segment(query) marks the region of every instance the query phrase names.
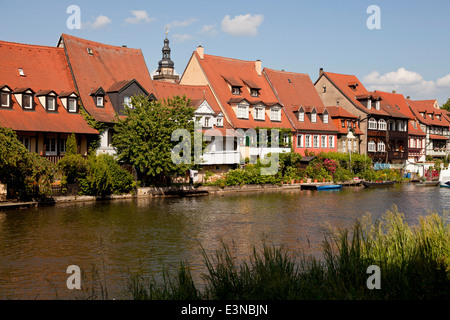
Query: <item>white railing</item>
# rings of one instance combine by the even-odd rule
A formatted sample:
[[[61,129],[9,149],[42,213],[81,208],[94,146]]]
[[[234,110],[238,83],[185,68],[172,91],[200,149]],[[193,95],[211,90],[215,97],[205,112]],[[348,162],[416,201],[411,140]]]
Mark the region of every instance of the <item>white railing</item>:
[[[239,164],[240,160],[240,152],[236,150],[232,151],[217,151],[205,153],[202,155],[203,165],[227,164]]]

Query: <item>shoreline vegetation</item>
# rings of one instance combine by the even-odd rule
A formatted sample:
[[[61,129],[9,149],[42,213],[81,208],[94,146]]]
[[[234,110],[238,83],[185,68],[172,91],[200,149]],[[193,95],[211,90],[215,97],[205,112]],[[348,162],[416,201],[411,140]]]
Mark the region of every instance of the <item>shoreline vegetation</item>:
[[[245,259],[238,259],[233,246],[222,242],[220,248],[210,253],[200,247],[205,271],[201,276],[201,283],[196,282],[191,273],[188,261],[180,261],[178,269],[172,272],[166,272],[157,281],[153,276],[140,273],[128,274],[126,281],[121,290],[122,299],[131,300],[340,300],[448,300],[450,296],[450,228],[447,214],[439,215],[433,212],[419,218],[418,223],[411,226],[406,223],[404,215],[394,206],[377,221],[373,221],[369,214],[357,219],[350,229],[333,229],[324,236],[322,259],[289,250],[282,245],[276,245],[263,241],[260,247],[253,247],[253,253]],[[85,295],[79,299],[108,299],[107,283],[100,280],[91,287],[82,288]],[[371,274],[367,268],[374,265],[379,267],[379,288],[369,288]]]

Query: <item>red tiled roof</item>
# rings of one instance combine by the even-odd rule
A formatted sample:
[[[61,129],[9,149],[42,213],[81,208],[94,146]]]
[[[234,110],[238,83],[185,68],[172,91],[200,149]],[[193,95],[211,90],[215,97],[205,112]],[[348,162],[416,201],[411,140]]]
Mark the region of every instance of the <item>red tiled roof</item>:
[[[97,89],[101,87],[106,90],[121,81],[129,81],[134,79],[150,94],[155,92],[152,80],[150,75],[141,50],[118,46],[108,45],[71,36],[66,34],[62,34],[61,39],[67,54],[70,66],[73,72],[75,79],[83,105],[89,114],[91,114],[97,121],[106,122],[114,122],[115,112],[109,99],[105,98],[105,107],[96,107],[94,101],[90,95],[92,89]],[[88,54],[88,49],[92,49],[92,55]]]
[[[411,100],[407,100],[408,104],[409,104],[410,108],[420,122],[426,125],[435,126],[442,126],[449,127],[450,123],[449,122],[444,114],[442,109],[438,109],[434,107],[434,100],[416,100],[418,101]],[[423,111],[425,114],[425,119],[421,114]],[[433,114],[433,119],[430,118],[429,114]],[[440,115],[441,118],[440,121],[436,115]],[[433,101],[433,103],[430,102]]]
[[[348,132],[347,126],[343,128],[340,124],[340,120],[348,120],[346,119],[353,120],[358,119],[358,117],[349,112],[343,108],[339,106],[326,106],[329,111],[331,118],[335,119],[335,123],[336,127],[341,134],[347,134]],[[359,135],[364,134],[356,124],[357,128],[353,128],[355,132],[355,134]]]
[[[304,121],[299,121],[297,112],[302,106],[306,114],[307,113],[312,112],[313,106],[320,115],[326,109],[312,82],[309,75],[305,74],[281,71],[264,68],[264,73],[284,108],[294,126],[298,130],[308,130],[321,131],[336,132],[338,131],[331,119],[330,118],[328,123],[323,123],[320,117],[317,117],[317,123],[312,123],[309,117],[305,115]]]
[[[23,91],[19,88],[29,88],[34,92],[52,90],[57,94],[76,91],[67,63],[65,54],[62,48],[22,44],[0,41],[0,82],[8,85],[15,92]],[[47,112],[41,104],[38,98],[34,97],[35,110],[23,110],[16,100],[13,93],[11,97],[12,108],[0,108],[0,125],[18,131],[51,132],[97,134],[99,132],[88,125],[81,114],[67,112],[60,99],[56,99],[57,107],[57,112]],[[25,76],[19,74],[18,68],[22,68]]]
[[[357,108],[369,114],[385,115],[389,115],[383,110],[377,110],[374,108],[368,109],[356,98],[362,98],[367,97],[371,95],[355,75],[350,75],[342,74],[327,72],[323,72],[324,76],[326,76]],[[357,84],[355,90],[349,87],[349,83],[353,85]]]
[[[430,139],[435,140],[448,140],[448,138],[444,136],[438,135],[434,135],[430,134],[429,137]]]
[[[415,117],[410,110],[405,98],[402,94],[384,92],[380,91],[376,91],[372,93],[377,95],[381,98],[380,105],[383,110],[395,118],[403,118],[414,119]]]
[[[278,104],[278,100],[272,90],[264,75],[258,75],[255,68],[255,61],[246,61],[204,54],[202,60],[196,51],[194,54],[220,103],[224,109],[223,111],[228,117],[235,128],[239,128],[246,129],[259,127],[278,128],[276,127],[293,129],[285,113],[282,108],[281,115],[281,121],[272,121],[266,117],[264,121],[260,120],[255,120],[252,113],[250,111],[248,119],[242,119],[238,118],[230,103],[234,103],[234,98],[245,98],[251,105],[260,102],[268,106]],[[241,85],[242,87],[240,96],[233,95],[229,87],[228,83],[234,86]],[[246,86],[250,82],[253,87],[260,88],[258,97],[251,96],[250,91]],[[243,79],[248,83],[246,84]]]

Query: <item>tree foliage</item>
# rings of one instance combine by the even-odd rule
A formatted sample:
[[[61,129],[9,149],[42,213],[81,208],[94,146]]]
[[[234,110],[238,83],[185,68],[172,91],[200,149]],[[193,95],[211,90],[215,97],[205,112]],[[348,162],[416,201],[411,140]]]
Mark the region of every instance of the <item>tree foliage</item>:
[[[138,178],[146,184],[163,184],[168,182],[171,175],[176,174],[184,174],[190,166],[186,164],[177,164],[172,161],[172,149],[180,142],[171,140],[172,133],[177,129],[186,129],[191,135],[191,141],[193,141],[194,127],[194,108],[189,106],[189,100],[184,97],[177,96],[163,101],[149,101],[145,96],[133,96],[131,102],[133,107],[126,109],[126,118],[118,118],[114,129],[116,133],[113,137],[113,145],[117,150],[117,154],[120,161],[134,166],[138,173]]]
[[[441,106],[441,109],[443,109],[450,112],[450,98],[448,98],[447,102]]]
[[[0,182],[8,184],[8,188],[11,192],[10,196],[17,197],[24,197],[31,186],[39,186],[40,193],[45,193],[49,188],[54,179],[56,168],[51,162],[35,153],[30,153],[18,139],[16,134],[12,129],[0,127]]]

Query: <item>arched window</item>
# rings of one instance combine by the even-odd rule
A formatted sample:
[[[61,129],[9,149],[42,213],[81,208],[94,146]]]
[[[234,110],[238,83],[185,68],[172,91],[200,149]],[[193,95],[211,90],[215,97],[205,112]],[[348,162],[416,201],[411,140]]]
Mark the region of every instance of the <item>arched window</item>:
[[[370,118],[368,122],[368,128],[371,130],[376,130],[377,128],[377,122],[374,118]]]
[[[385,120],[384,119],[380,119],[378,122],[378,130],[381,130],[386,131],[387,125]]]
[[[378,144],[378,152],[385,152],[385,143],[383,141],[379,141]]]
[[[376,145],[374,141],[372,139],[370,142],[369,140],[368,147],[368,151],[371,152],[376,152]]]

